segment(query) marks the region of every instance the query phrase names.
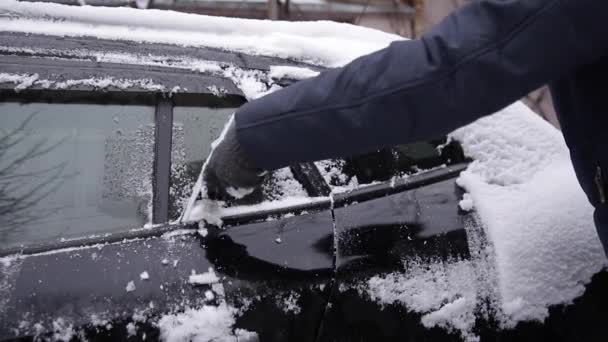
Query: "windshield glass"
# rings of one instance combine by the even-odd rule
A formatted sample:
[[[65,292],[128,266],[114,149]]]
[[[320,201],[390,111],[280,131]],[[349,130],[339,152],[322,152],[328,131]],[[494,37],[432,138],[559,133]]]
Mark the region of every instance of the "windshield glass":
[[[5,102],[0,105],[0,248],[123,230],[142,226],[149,221],[152,193],[152,180],[154,137],[154,106],[36,103]]]

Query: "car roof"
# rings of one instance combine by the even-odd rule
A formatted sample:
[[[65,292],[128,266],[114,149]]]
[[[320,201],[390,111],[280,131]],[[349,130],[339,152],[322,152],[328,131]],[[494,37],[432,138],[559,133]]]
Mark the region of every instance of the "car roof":
[[[340,66],[361,55],[377,50],[402,37],[354,25],[325,21],[303,22],[288,22],[218,17],[158,10],[141,10],[123,7],[118,8],[82,6],[70,6],[48,3],[31,3],[8,0],[0,3],[0,31],[63,37],[84,37],[129,42],[131,46],[143,43],[165,44],[184,47],[209,48],[245,53],[251,55],[278,57],[306,62],[327,67]]]
[[[4,77],[0,77],[0,88],[27,87],[32,90],[51,89],[91,90],[101,88],[131,92],[153,92],[190,94],[235,95],[244,95],[229,76],[235,70],[256,70],[267,74],[274,66],[284,66],[320,70],[320,67],[276,57],[256,56],[210,48],[177,47],[172,45],[144,43],[132,44],[125,42],[93,38],[49,36],[8,32],[0,32],[0,68]],[[21,76],[12,82],[8,82],[11,75]]]
[[[176,96],[173,101],[191,102],[188,95],[228,95],[227,104],[242,104],[242,100],[230,100],[230,96],[252,98],[259,94],[247,94],[241,84],[243,79],[252,77],[271,85],[313,75],[324,68],[338,66],[361,54],[380,48],[398,37],[380,32],[350,25],[329,22],[291,23],[214,17],[166,11],[145,11],[129,8],[78,7],[47,3],[25,3],[9,0],[0,4],[0,89],[61,90],[95,91],[100,90],[142,94],[163,93]],[[39,99],[46,93],[39,92],[34,95]]]

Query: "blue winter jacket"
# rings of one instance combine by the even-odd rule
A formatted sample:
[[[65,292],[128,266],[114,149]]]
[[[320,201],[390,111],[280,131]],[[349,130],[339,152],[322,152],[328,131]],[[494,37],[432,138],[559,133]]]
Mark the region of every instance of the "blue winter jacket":
[[[420,39],[394,42],[389,47],[355,60],[344,67],[327,71],[317,77],[303,81],[243,106],[236,115],[237,136],[244,149],[261,168],[273,169],[297,162],[352,155],[377,149],[381,147],[423,140],[442,135],[502,108],[544,84],[550,85],[559,119],[580,184],[595,208],[595,221],[604,248],[608,251],[608,134],[608,55],[608,0],[482,0],[472,2],[453,13]]]

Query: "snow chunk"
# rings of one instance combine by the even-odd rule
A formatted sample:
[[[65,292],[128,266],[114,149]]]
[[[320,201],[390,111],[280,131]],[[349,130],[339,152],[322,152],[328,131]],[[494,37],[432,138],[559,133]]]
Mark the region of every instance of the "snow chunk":
[[[129,281],[125,289],[126,289],[127,292],[130,292],[135,291],[136,287],[134,281]]]
[[[241,199],[246,196],[252,193],[252,192],[256,190],[256,188],[242,188],[226,187],[226,192],[231,196],[236,199]]]
[[[459,207],[464,211],[468,211],[466,212],[473,210],[474,206],[473,200],[470,194],[466,193],[463,195],[463,199],[459,202]]]
[[[137,328],[133,322],[129,322],[126,327],[127,333],[127,337],[136,336],[137,334]]]
[[[149,280],[150,277],[147,271],[145,271],[140,274],[140,279],[143,280]]]
[[[235,336],[231,329],[235,322],[236,309],[223,303],[218,306],[205,305],[199,309],[194,309],[190,308],[181,313],[163,316],[158,323],[162,340],[167,342],[196,341],[240,341],[257,339],[257,334],[238,329]]]
[[[232,80],[236,86],[240,89],[248,100],[252,100],[262,96],[269,91],[265,82],[266,76],[262,71],[256,70],[245,70],[234,67],[230,67],[225,70],[224,75]]]
[[[311,69],[302,67],[286,66],[270,66],[270,71],[268,75],[270,78],[275,79],[289,78],[291,79],[300,80],[317,76],[319,72]]]
[[[289,296],[284,299],[283,302],[282,308],[284,312],[289,313],[293,313],[294,315],[298,315],[301,311],[301,309],[298,303],[300,296],[298,293],[292,292]]]
[[[189,276],[189,281],[187,281],[191,284],[209,284],[218,283],[220,280],[211,267],[210,267],[207,272],[201,274],[197,274],[193,272],[194,273]]]

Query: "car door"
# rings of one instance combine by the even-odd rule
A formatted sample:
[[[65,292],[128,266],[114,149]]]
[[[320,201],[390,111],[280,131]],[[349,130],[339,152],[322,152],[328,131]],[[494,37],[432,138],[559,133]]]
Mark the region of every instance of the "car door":
[[[310,246],[284,242],[282,256],[292,255],[286,278],[272,276],[274,268],[286,266],[272,258],[245,269],[246,261],[232,262],[237,255],[197,233],[198,225],[179,222],[183,201],[187,199],[212,142],[230,115],[245,99],[233,81],[221,75],[203,72],[194,74],[179,67],[92,61],[82,58],[87,49],[144,56],[151,51],[171,55],[171,62],[179,64],[179,58],[205,57],[218,63],[231,63],[258,74],[280,59],[254,57],[201,49],[183,50],[171,46],[131,45],[86,38],[63,39],[34,35],[26,36],[4,32],[0,35],[5,48],[0,60],[5,75],[0,85],[0,115],[2,135],[2,177],[1,271],[0,338],[29,337],[57,340],[92,338],[97,339],[158,338],[182,331],[174,326],[195,307],[214,322],[223,317],[213,336],[232,339],[267,335],[276,340],[313,340],[328,297],[327,275],[331,272],[332,252],[313,249],[314,239],[332,232],[331,216],[327,212],[292,220],[260,222],[250,215],[236,215],[233,221],[250,222],[271,231],[277,227],[310,227]],[[307,203],[308,194],[287,169],[278,171],[267,183],[264,198],[291,198],[296,194]],[[233,329],[238,310],[244,311],[238,321],[253,332]],[[266,249],[263,235],[247,245]],[[35,45],[37,53],[14,54],[15,49],[27,49]],[[231,231],[234,240],[248,239]],[[268,241],[275,246],[275,236]]]

